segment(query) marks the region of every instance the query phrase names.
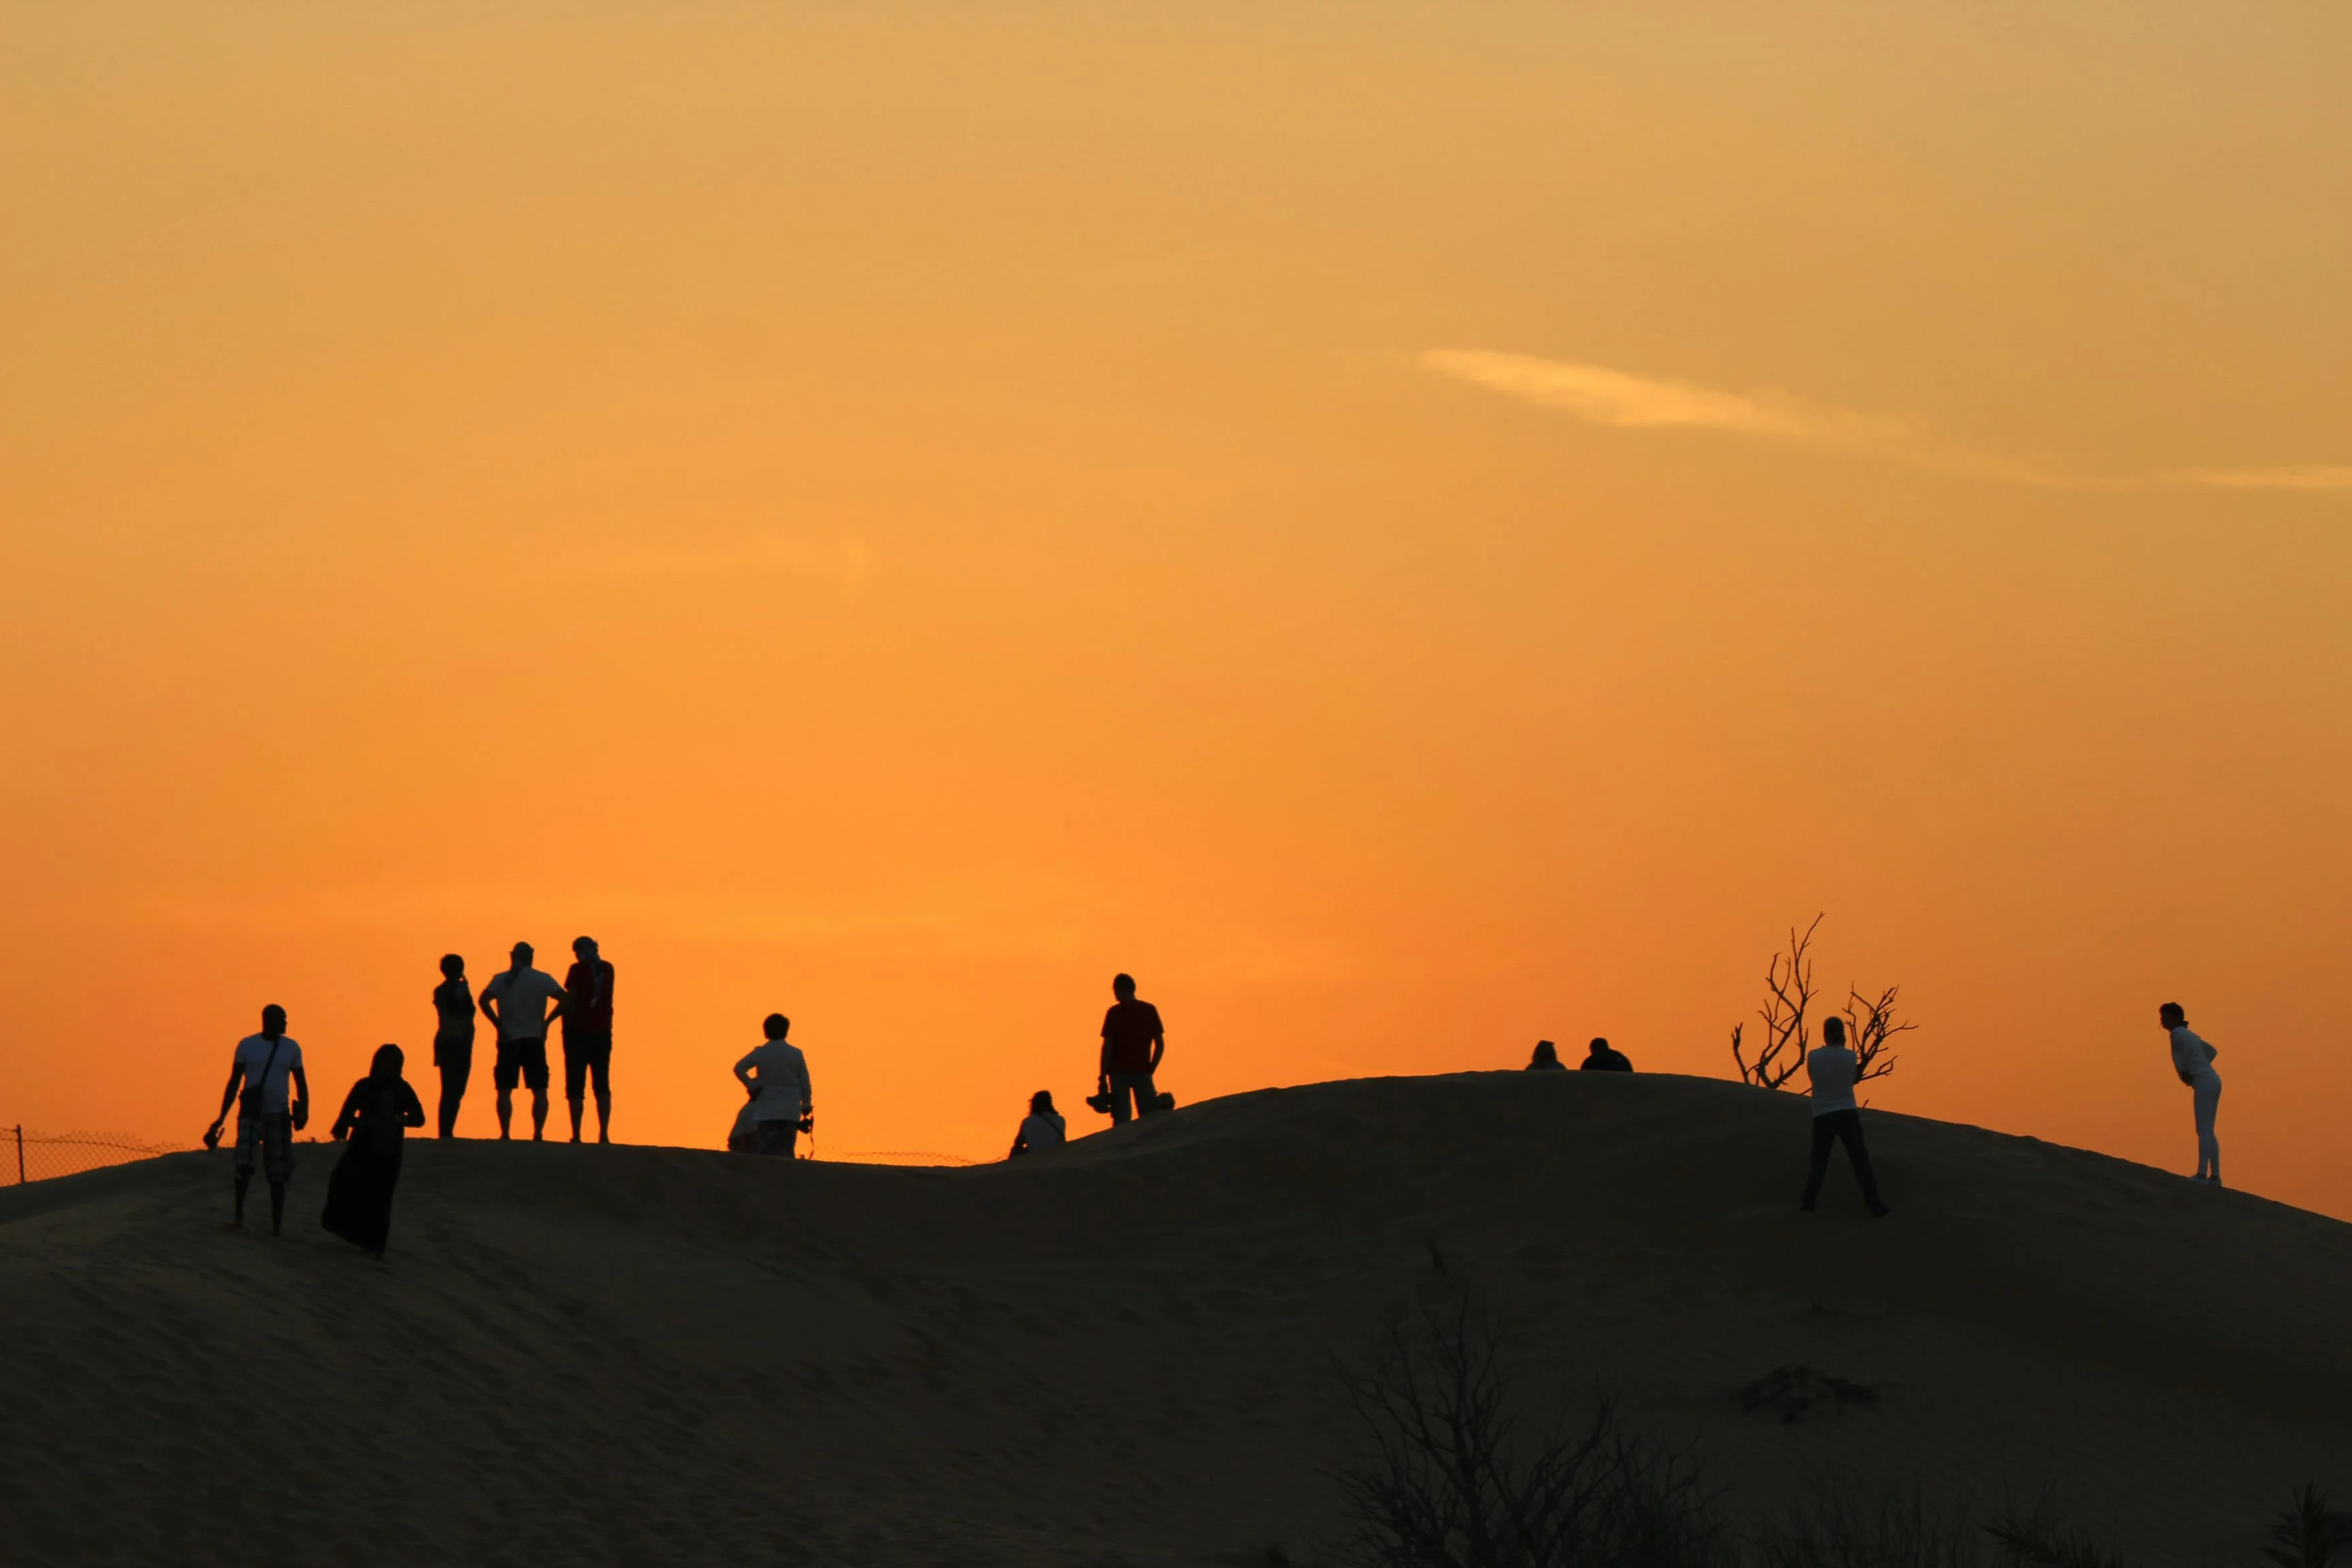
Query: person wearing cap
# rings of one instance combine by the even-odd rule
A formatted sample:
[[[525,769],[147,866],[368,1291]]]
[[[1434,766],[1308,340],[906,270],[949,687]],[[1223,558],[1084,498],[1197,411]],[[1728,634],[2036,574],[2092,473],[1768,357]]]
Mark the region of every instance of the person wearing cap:
[[[599,1143],[608,1143],[611,1104],[609,1069],[613,1041],[613,964],[602,959],[594,939],[583,935],[572,944],[576,958],[564,981],[562,1050],[572,1142],[581,1142],[584,1089],[592,1074],[599,1126]]]
[[[533,1141],[541,1141],[549,1109],[546,1036],[549,1024],[562,1015],[567,993],[551,977],[533,966],[534,950],[529,942],[517,942],[512,949],[510,968],[494,976],[481,990],[478,1005],[499,1032],[493,1079],[500,1141],[509,1140],[512,1093],[519,1081],[528,1086],[533,1094]]]

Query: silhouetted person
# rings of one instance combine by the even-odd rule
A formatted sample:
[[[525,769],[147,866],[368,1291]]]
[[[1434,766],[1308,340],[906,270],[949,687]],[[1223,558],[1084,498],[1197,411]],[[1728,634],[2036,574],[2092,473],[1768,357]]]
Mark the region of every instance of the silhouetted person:
[[[434,1046],[434,1063],[440,1074],[437,1133],[443,1139],[453,1137],[461,1102],[469,1082],[476,1027],[476,1003],[465,974],[463,957],[451,952],[439,962],[444,980],[432,994],[437,1019]]]
[[[1843,1142],[1846,1158],[1853,1163],[1853,1179],[1862,1184],[1862,1201],[1869,1205],[1872,1218],[1883,1218],[1889,1211],[1878,1194],[1878,1178],[1870,1173],[1870,1152],[1862,1144],[1862,1108],[1853,1102],[1853,1079],[1858,1068],[1853,1052],[1846,1048],[1844,1018],[1822,1018],[1821,1047],[1805,1058],[1805,1069],[1813,1079],[1813,1163],[1805,1175],[1805,1194],[1798,1206],[1811,1215],[1814,1201],[1822,1195],[1822,1178],[1829,1174],[1831,1143]]]
[[[207,1147],[216,1146],[231,1105],[237,1110],[233,1223],[242,1228],[247,1194],[257,1163],[270,1188],[272,1235],[281,1234],[287,1185],[292,1171],[291,1134],[307,1124],[309,1092],[299,1044],[285,1034],[287,1019],[284,1008],[273,1004],[263,1008],[261,1033],[244,1037],[236,1047],[218,1116],[205,1135]]]
[[[369,1075],[354,1083],[331,1131],[334,1140],[348,1142],[331,1179],[320,1225],[379,1259],[385,1256],[394,1192],[399,1176],[406,1128],[425,1126],[425,1115],[414,1089],[402,1078],[404,1054],[398,1045],[385,1044],[376,1050]]]
[[[1548,1039],[1537,1041],[1530,1058],[1523,1071],[1546,1071],[1565,1070],[1564,1066],[1559,1059],[1555,1044]]]
[[[1113,979],[1115,1004],[1106,1012],[1098,1071],[1115,1126],[1129,1120],[1129,1098],[1136,1116],[1152,1113],[1160,1108],[1153,1077],[1164,1056],[1164,1031],[1155,1006],[1136,998],[1136,982],[1122,973]]]
[[[2221,1184],[2219,1149],[2214,1127],[2222,1082],[2211,1065],[2219,1051],[2189,1028],[2184,1010],[2177,1003],[2166,1003],[2160,1007],[2159,1021],[2169,1036],[2172,1064],[2178,1078],[2193,1090],[2193,1110],[2198,1148],[2196,1180]]]
[[[1067,1141],[1066,1121],[1054,1106],[1050,1091],[1041,1089],[1032,1096],[1029,1114],[1020,1125],[1008,1157],[1016,1157],[1034,1151],[1061,1146]]]
[[[533,966],[534,949],[527,942],[517,942],[511,951],[511,966],[493,977],[483,988],[478,1006],[499,1030],[494,1081],[500,1141],[510,1138],[511,1096],[519,1080],[532,1091],[533,1141],[541,1140],[548,1113],[549,1068],[544,1041],[549,1023],[562,1014],[566,992],[552,978]]]
[[[740,1153],[758,1153],[758,1130],[754,1113],[755,1102],[748,1098],[730,1127],[726,1142],[727,1152]]]
[[[1629,1058],[1611,1046],[1606,1037],[1595,1037],[1590,1042],[1587,1057],[1579,1065],[1580,1071],[1601,1071],[1632,1072],[1633,1068]]]
[[[734,1074],[751,1097],[753,1118],[757,1127],[758,1153],[792,1158],[798,1131],[813,1130],[813,1094],[805,1058],[799,1048],[787,1042],[790,1020],[781,1014],[772,1014],[762,1022],[766,1041],[741,1058],[734,1067]]]
[[[593,1074],[600,1143],[608,1143],[611,1106],[609,1069],[613,1041],[613,965],[601,958],[596,942],[583,935],[572,944],[576,958],[564,981],[563,1035],[562,1051],[572,1142],[581,1142],[584,1082]]]

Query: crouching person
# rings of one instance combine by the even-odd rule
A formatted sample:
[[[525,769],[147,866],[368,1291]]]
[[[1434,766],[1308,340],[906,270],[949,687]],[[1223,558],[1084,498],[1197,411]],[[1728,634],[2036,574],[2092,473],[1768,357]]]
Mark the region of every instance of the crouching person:
[[[764,1021],[765,1042],[736,1063],[734,1073],[752,1100],[752,1115],[757,1127],[757,1152],[762,1154],[792,1158],[798,1132],[813,1130],[813,1094],[804,1054],[787,1041],[790,1020],[781,1014],[771,1014]]]

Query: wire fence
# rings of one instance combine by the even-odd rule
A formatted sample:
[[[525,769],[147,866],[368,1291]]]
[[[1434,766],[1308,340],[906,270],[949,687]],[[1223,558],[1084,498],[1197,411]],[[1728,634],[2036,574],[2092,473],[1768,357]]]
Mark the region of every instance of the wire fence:
[[[81,1131],[43,1133],[17,1125],[0,1128],[0,1184],[23,1184],[179,1152],[180,1145],[144,1142],[121,1134]]]
[[[925,1152],[817,1152],[813,1140],[804,1158],[837,1163],[918,1167],[968,1167],[984,1163],[956,1155]]]

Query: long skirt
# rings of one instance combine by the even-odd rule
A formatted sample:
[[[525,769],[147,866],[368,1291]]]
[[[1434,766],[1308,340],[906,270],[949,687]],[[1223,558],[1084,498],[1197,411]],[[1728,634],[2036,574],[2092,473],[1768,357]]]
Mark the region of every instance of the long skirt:
[[[398,1145],[387,1152],[368,1146],[373,1141],[362,1133],[352,1136],[330,1179],[327,1200],[320,1222],[325,1228],[372,1253],[382,1253],[387,1243],[393,1196],[400,1173],[402,1152]]]

